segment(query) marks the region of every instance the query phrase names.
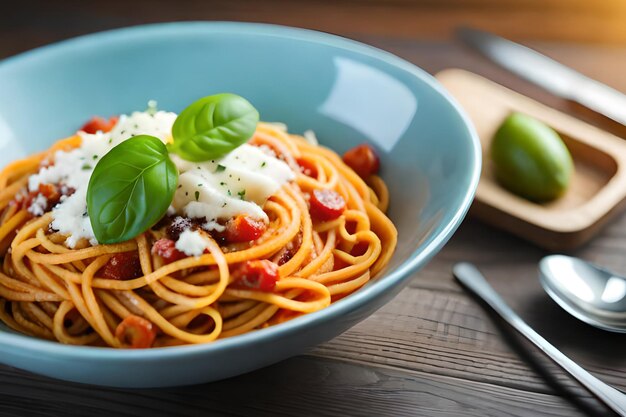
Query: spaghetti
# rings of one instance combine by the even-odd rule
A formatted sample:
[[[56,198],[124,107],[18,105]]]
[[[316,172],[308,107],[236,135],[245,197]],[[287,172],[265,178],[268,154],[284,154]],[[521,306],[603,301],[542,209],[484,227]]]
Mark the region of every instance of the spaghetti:
[[[94,245],[84,238],[71,248],[66,245],[67,236],[54,229],[51,203],[39,212],[32,209],[33,200],[26,188],[30,176],[38,172],[42,165],[54,163],[55,152],[80,147],[82,137],[76,136],[60,141],[47,151],[10,164],[0,174],[0,250],[4,260],[0,274],[0,320],[18,332],[67,344],[121,347],[156,347],[209,342],[273,325],[303,314],[317,311],[361,288],[389,262],[396,244],[396,230],[385,214],[389,199],[385,183],[375,174],[362,179],[332,151],[270,124],[259,123],[249,144],[269,149],[293,170],[296,178],[284,185],[261,207],[269,220],[259,236],[249,241],[228,238],[228,233],[204,230],[190,219],[183,220],[207,241],[205,253],[189,257],[172,246],[173,235],[181,235],[180,225],[169,216],[132,240],[116,244]],[[339,214],[315,213],[312,200],[324,192],[333,192],[345,205]],[[73,190],[61,190],[57,183],[47,201],[56,201]]]

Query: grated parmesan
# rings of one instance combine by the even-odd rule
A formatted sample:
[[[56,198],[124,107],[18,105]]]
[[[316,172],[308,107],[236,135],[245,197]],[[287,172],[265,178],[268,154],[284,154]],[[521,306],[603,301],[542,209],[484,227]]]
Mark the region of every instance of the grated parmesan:
[[[175,244],[175,248],[189,256],[199,256],[203,254],[205,249],[208,247],[208,243],[205,237],[202,236],[198,231],[194,231],[187,229],[180,234],[178,239]]]
[[[165,143],[171,140],[171,127],[176,117],[175,113],[159,111],[152,116],[144,112],[136,112],[128,116],[121,116],[115,127],[108,133],[98,132],[94,134],[78,132],[82,139],[81,147],[68,151],[57,151],[54,156],[54,165],[41,168],[39,172],[29,178],[28,187],[31,192],[37,190],[40,184],[62,184],[66,187],[71,187],[76,190],[73,194],[61,200],[52,211],[52,220],[51,227],[68,237],[64,244],[73,249],[79,240],[86,239],[93,245],[97,244],[90,221],[87,215],[86,194],[89,181],[94,168],[98,161],[115,146],[134,135],[140,134],[148,134],[158,137]]]
[[[37,194],[37,196],[32,201],[28,211],[35,216],[40,216],[44,214],[47,207],[48,201],[45,196],[41,194]]]
[[[214,220],[213,220],[205,222],[202,226],[202,228],[207,231],[211,231],[222,232],[227,228],[225,226],[220,224]]]
[[[220,222],[242,214],[267,223],[268,219],[262,207],[266,200],[287,182],[294,179],[295,175],[289,166],[277,158],[272,149],[266,146],[258,147],[244,144],[222,158],[201,163],[186,161],[174,154],[169,154],[179,171],[179,185],[167,214],[210,219],[201,226],[206,230],[224,231]],[[176,117],[175,113],[150,110],[143,112],[135,112],[130,115],[122,115],[111,131],[92,134],[79,132],[82,142],[80,147],[69,151],[57,151],[54,156],[54,165],[42,167],[39,172],[29,177],[28,187],[31,192],[37,190],[40,184],[59,184],[63,187],[72,187],[76,192],[62,199],[53,209],[51,227],[68,237],[64,244],[73,249],[80,240],[85,239],[93,245],[97,244],[87,211],[86,195],[90,177],[97,162],[114,147],[135,135],[146,134],[154,136],[166,143],[171,141],[171,129]],[[185,253],[196,253],[200,246],[197,237],[187,234],[182,243]],[[48,202],[37,197],[30,209],[34,215],[43,215]]]
[[[193,218],[205,217],[223,220],[242,214],[258,220],[269,221],[262,207],[265,201],[285,183],[295,178],[295,174],[287,164],[268,154],[258,147],[243,144],[222,158],[199,163],[186,161],[174,155],[169,155],[180,170],[179,187],[176,191],[172,205],[178,213]]]

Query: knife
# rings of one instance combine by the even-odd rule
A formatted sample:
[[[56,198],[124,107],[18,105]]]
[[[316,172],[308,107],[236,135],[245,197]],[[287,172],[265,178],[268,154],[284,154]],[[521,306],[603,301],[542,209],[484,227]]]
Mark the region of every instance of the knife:
[[[626,126],[626,95],[617,90],[590,78],[532,49],[484,31],[463,27],[456,31],[457,37],[496,63],[519,76],[547,90],[553,94],[569,100],[577,102]]]

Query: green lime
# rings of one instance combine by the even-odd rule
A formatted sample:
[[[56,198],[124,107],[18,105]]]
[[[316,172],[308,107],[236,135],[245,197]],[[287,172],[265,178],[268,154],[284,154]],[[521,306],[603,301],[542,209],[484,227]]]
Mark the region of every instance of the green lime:
[[[504,121],[495,134],[491,147],[491,158],[494,164],[496,178],[504,187],[521,196],[537,202],[552,200],[562,195],[567,188],[574,169],[572,158],[566,146],[560,136],[555,131],[545,124],[529,116],[519,113],[512,113]]]

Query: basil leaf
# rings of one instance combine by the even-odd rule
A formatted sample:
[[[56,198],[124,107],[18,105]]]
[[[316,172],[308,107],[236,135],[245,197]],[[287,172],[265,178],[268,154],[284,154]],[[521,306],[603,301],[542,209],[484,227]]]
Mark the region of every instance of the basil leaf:
[[[166,147],[158,138],[147,135],[140,135],[129,139],[114,147],[98,162],[91,176],[87,191],[87,207],[94,233],[99,243],[111,244],[126,241],[135,237],[152,226],[163,217],[172,201],[178,180],[178,172],[174,163],[169,159]]]
[[[169,146],[169,150],[177,154],[184,159],[195,162],[204,161],[221,157],[244,143],[253,136],[259,117],[258,111],[245,99],[235,94],[225,93],[205,97],[196,101],[181,112],[177,118],[172,128],[173,143]]]

